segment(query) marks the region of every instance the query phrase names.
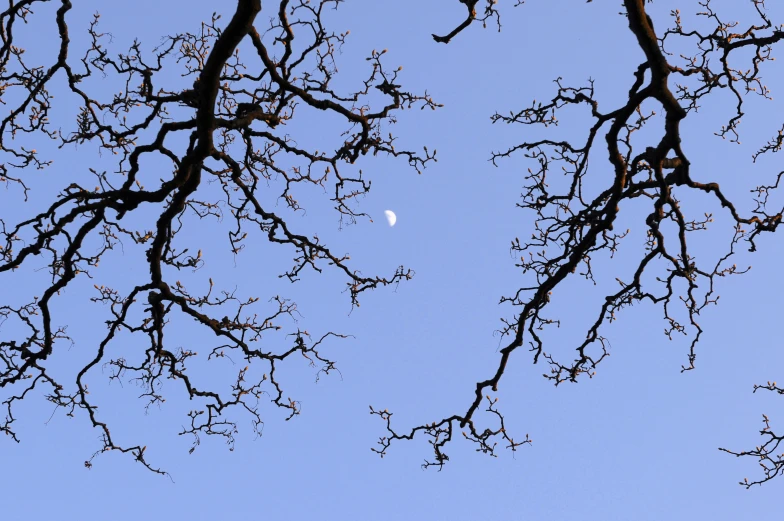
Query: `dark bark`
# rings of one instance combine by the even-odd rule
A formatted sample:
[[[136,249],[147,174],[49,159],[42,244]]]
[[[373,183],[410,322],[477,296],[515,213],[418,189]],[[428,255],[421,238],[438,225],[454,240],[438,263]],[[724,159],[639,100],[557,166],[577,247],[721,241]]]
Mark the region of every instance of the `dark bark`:
[[[330,32],[323,24],[323,13],[339,6],[340,0],[282,0],[264,3],[272,18],[262,37],[257,30],[262,0],[237,0],[230,22],[223,28],[216,14],[197,32],[170,36],[150,54],[136,41],[127,52],[113,56],[106,35],[99,32],[97,14],[89,30],[91,45],[75,60],[68,32],[69,0],[61,0],[56,16],[60,47],[56,62],[39,73],[25,63],[13,40],[40,0],[18,0],[0,15],[3,45],[0,51],[0,84],[12,110],[0,123],[0,152],[9,157],[0,180],[18,186],[25,198],[30,190],[18,171],[49,166],[43,151],[30,150],[13,138],[18,134],[109,153],[118,159],[114,173],[98,172],[95,190],[71,182],[48,207],[30,218],[12,223],[0,220],[0,274],[8,285],[16,270],[30,268],[36,258],[46,260],[52,285],[23,307],[0,303],[0,389],[7,391],[0,431],[18,441],[14,426],[16,409],[35,387],[47,387],[46,398],[69,415],[84,413],[101,434],[102,446],[85,463],[89,468],[97,455],[108,450],[128,453],[150,470],[165,473],[147,461],[144,446],[117,442],[88,392],[87,378],[108,367],[110,380],[132,380],[141,386],[148,407],[163,403],[163,381],[176,383],[195,406],[182,433],[193,436],[193,451],[204,434],[221,436],[233,448],[237,414],[247,414],[260,434],[264,397],[292,417],[300,412],[298,402],[286,396],[275,372],[280,363],[296,354],[307,359],[319,374],[334,371],[335,363],[320,352],[324,341],[346,336],[329,331],[315,337],[297,327],[286,337],[269,339],[296,310],[295,303],[274,295],[268,313],[258,307],[259,297],[239,298],[234,291],[220,290],[219,272],[196,283],[182,284],[176,273],[201,268],[210,251],[193,253],[178,246],[178,233],[204,219],[227,217],[234,226],[227,231],[232,252],[237,255],[251,236],[293,251],[293,266],[280,276],[296,282],[303,270],[331,270],[343,276],[352,307],[364,291],[410,279],[414,273],[402,266],[389,276],[362,276],[346,255],[336,255],[317,238],[297,233],[285,216],[262,203],[262,194],[276,184],[288,210],[302,210],[293,195],[300,185],[334,186],[332,201],[342,220],[352,221],[363,216],[351,202],[371,186],[351,165],[362,157],[379,153],[404,158],[417,172],[435,157],[426,150],[422,155],[393,146],[394,137],[381,127],[403,107],[439,107],[429,96],[409,93],[398,84],[399,71],[384,68],[382,52],[373,51],[368,59],[368,77],[355,92],[341,96],[329,85],[336,71],[334,57],[347,35]],[[149,275],[126,294],[96,283],[93,301],[108,306],[107,330],[90,361],[67,382],[53,376],[51,357],[69,339],[51,310],[53,302],[77,280],[92,278],[101,260],[124,240],[143,249]],[[299,147],[280,127],[295,117],[297,105],[307,105],[343,119],[346,128],[339,145],[332,153]],[[164,334],[174,314],[192,318],[215,347],[202,353],[170,346]],[[202,383],[188,372],[186,364],[201,359],[214,363],[234,358],[246,360],[227,392],[213,382]],[[54,91],[81,104],[75,129],[68,135],[53,129],[48,119]],[[123,331],[148,339],[133,361],[108,348]],[[148,158],[162,158],[171,164],[171,174],[147,189],[141,182]],[[105,103],[106,92],[85,87],[96,73],[123,80],[125,89]],[[179,90],[166,90],[157,85],[163,69],[178,67],[190,84]],[[154,229],[139,229],[129,223],[129,215],[157,211]],[[208,181],[220,187],[218,199],[209,199]],[[381,105],[374,87],[381,87]],[[296,36],[306,45],[293,45]]]
[[[698,1],[700,13],[713,27],[708,32],[684,29],[679,11],[672,12],[674,27],[656,32],[644,0],[623,0],[628,26],[646,60],[629,73],[632,84],[626,99],[619,99],[610,111],[601,109],[594,95],[594,82],[579,88],[564,86],[559,77],[557,93],[549,102],[534,104],[509,115],[494,114],[492,122],[546,127],[559,124],[555,114],[572,107],[586,106],[594,118],[581,144],[545,139],[524,143],[492,155],[492,162],[521,153],[536,165],[528,171],[520,205],[535,217],[536,231],[529,241],[512,240],[511,252],[521,260],[517,266],[534,281],[501,300],[519,308],[513,320],[506,320],[502,334],[511,340],[501,349],[496,372],[476,383],[475,396],[464,413],[450,415],[400,433],[391,426],[391,412],[370,409],[385,422],[387,431],[375,451],[384,456],[393,441],[425,434],[434,450],[434,458],[423,465],[441,468],[448,458],[444,451],[457,429],[482,452],[494,455],[499,444],[514,451],[531,439],[514,439],[506,429],[492,393],[498,391],[511,356],[526,344],[535,364],[544,360],[550,370],[543,375],[556,385],[594,376],[596,367],[609,355],[602,327],[616,319],[618,311],[643,301],[662,307],[667,335],[692,333],[685,372],[695,368],[696,348],[703,331],[696,319],[706,307],[717,302],[715,284],[719,278],[747,272],[730,261],[743,242],[754,252],[759,234],[777,231],[784,214],[784,207],[769,208],[768,198],[784,174],[779,172],[773,185],[756,187],[756,207],[749,215],[737,210],[746,194],[725,193],[717,181],[703,182],[695,180],[685,144],[694,138],[682,136],[680,123],[696,111],[700,101],[715,91],[727,89],[736,101],[735,113],[717,135],[735,142],[746,96],[758,95],[769,99],[769,91],[761,82],[762,68],[770,65],[772,46],[784,41],[784,32],[769,20],[763,0],[753,0],[749,7],[756,21],[742,31],[733,23],[725,22],[713,11],[710,0]],[[545,317],[544,310],[552,311],[551,293],[566,280],[579,275],[594,282],[592,259],[603,253],[612,258],[629,232],[614,231],[624,207],[637,198],[650,201],[649,213],[640,225],[647,231],[647,240],[633,274],[618,274],[619,290],[607,295],[582,343],[576,346],[574,360],[563,360],[548,350],[542,331],[562,320]],[[697,212],[681,201],[691,193],[706,193],[725,213],[722,219],[735,229],[731,241],[715,264],[697,263],[690,251],[687,238],[714,222],[711,213],[696,221],[686,216]],[[773,433],[765,416],[764,445],[753,450],[727,453],[757,458],[764,471],[760,480],[740,482],[745,486],[765,482],[784,471],[784,456],[776,453],[784,437]],[[632,142],[631,135],[645,126],[653,114],[641,112],[644,103],[659,105],[664,114],[663,130],[658,139],[643,146]],[[468,18],[445,37],[434,36],[437,42],[447,43],[477,20],[477,0],[460,0],[469,10]],[[694,56],[672,56],[666,46],[677,39],[697,44]],[[753,156],[778,152],[782,146],[781,131]],[[607,156],[612,174],[594,166],[589,172],[589,157]],[[750,56],[750,65],[739,70],[728,65],[730,54],[738,60]],[[568,175],[567,188],[559,191],[551,173]],[[487,1],[483,18],[498,17],[494,0]],[[680,303],[689,323],[679,323],[673,310]],[[643,282],[643,274],[655,273],[660,288]],[[781,388],[770,382],[757,388],[784,394]],[[480,414],[483,402],[493,424],[489,428]],[[585,192],[598,193],[595,198],[584,198]],[[666,27],[664,20],[655,22],[658,27]],[[700,179],[711,175],[700,171]],[[525,52],[518,59],[525,64]]]

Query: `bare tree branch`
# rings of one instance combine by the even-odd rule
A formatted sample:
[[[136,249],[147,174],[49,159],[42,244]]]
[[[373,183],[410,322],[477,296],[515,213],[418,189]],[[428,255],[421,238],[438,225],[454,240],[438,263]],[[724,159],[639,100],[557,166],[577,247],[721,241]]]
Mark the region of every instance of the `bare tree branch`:
[[[692,334],[684,372],[695,368],[696,348],[703,331],[697,319],[704,309],[719,300],[714,288],[719,278],[747,272],[731,261],[742,243],[752,252],[761,233],[776,231],[781,223],[784,207],[770,208],[769,195],[777,188],[784,172],[777,174],[775,183],[756,187],[756,210],[743,214],[740,196],[722,191],[718,181],[698,181],[711,173],[696,175],[688,154],[689,139],[681,135],[681,122],[695,112],[703,99],[721,88],[729,90],[735,101],[734,114],[716,134],[735,143],[747,96],[757,95],[770,100],[770,93],[762,81],[762,72],[772,59],[772,46],[784,41],[782,26],[774,26],[766,13],[764,0],[750,0],[756,21],[744,29],[723,21],[712,8],[711,0],[701,0],[699,14],[713,27],[708,32],[686,28],[679,11],[672,11],[673,27],[657,33],[644,0],[623,0],[624,16],[645,59],[630,75],[629,96],[607,109],[598,104],[593,80],[580,87],[566,86],[561,77],[555,80],[556,93],[547,102],[534,102],[519,111],[493,115],[492,122],[546,129],[558,125],[560,113],[582,109],[592,118],[579,143],[546,138],[528,141],[492,154],[492,163],[521,154],[533,164],[526,174],[520,207],[535,217],[534,232],[529,240],[513,239],[510,250],[532,282],[500,300],[517,308],[514,319],[505,319],[501,334],[510,340],[501,350],[496,371],[475,385],[475,396],[464,413],[450,415],[401,433],[392,428],[389,411],[370,410],[385,421],[387,432],[375,450],[383,456],[394,440],[412,439],[420,432],[429,437],[435,456],[423,465],[441,468],[448,459],[445,450],[455,428],[467,429],[463,436],[479,445],[479,450],[495,455],[496,440],[512,450],[531,440],[514,441],[504,426],[504,419],[490,394],[498,390],[513,352],[526,345],[535,363],[544,361],[550,368],[543,376],[557,385],[596,375],[597,366],[609,355],[609,344],[602,331],[623,309],[645,301],[662,308],[666,336]],[[593,262],[599,256],[612,259],[631,230],[615,230],[623,211],[633,200],[648,201],[647,215],[637,223],[647,234],[635,268],[629,273],[617,275],[618,289],[606,295],[572,357],[563,358],[548,349],[543,331],[562,322],[547,315],[554,290],[576,275],[594,281]],[[690,250],[688,237],[706,231],[715,218],[711,212],[697,212],[691,194],[704,194],[723,210],[722,222],[730,222],[732,234],[726,249],[713,263],[698,262]],[[784,455],[774,455],[782,438],[773,434],[765,416],[766,444],[753,451],[729,453],[758,458],[766,475],[746,486],[770,480],[784,469]],[[697,46],[695,55],[676,58],[666,49],[676,40]],[[469,18],[446,37],[433,37],[445,44],[476,19],[475,2],[460,1],[468,7]],[[663,129],[639,133],[655,116],[650,105],[663,112]],[[781,131],[753,156],[780,151],[782,142]],[[492,427],[480,428],[481,412],[488,412]],[[749,67],[741,70],[729,64],[750,59]],[[589,158],[609,158],[609,170],[596,159],[592,168]],[[485,14],[497,16],[493,2],[489,3]],[[659,135],[646,143],[637,136]],[[774,384],[757,387],[782,392]],[[479,410],[483,402],[491,405],[484,411]]]
[[[296,282],[304,270],[330,270],[343,277],[352,306],[358,306],[361,292],[411,279],[413,272],[403,266],[388,276],[364,276],[350,264],[348,255],[335,253],[317,237],[298,233],[282,212],[270,208],[268,192],[277,188],[287,211],[303,210],[295,197],[300,185],[333,186],[331,200],[342,219],[351,222],[363,215],[352,202],[370,189],[370,183],[352,165],[366,155],[384,154],[403,158],[418,172],[436,155],[396,148],[387,127],[401,108],[440,106],[427,94],[411,94],[399,85],[400,68],[391,71],[382,64],[385,52],[372,51],[367,59],[368,75],[355,92],[343,93],[332,87],[336,53],[349,33],[333,33],[323,25],[326,12],[339,6],[340,0],[283,0],[264,4],[272,8],[267,26],[258,31],[262,0],[240,0],[225,27],[217,13],[196,32],[169,36],[150,54],[136,41],[126,53],[112,54],[107,34],[100,32],[97,14],[89,27],[89,47],[75,60],[68,25],[71,1],[61,0],[56,15],[60,46],[56,62],[46,67],[28,65],[14,41],[41,0],[18,0],[1,14],[0,82],[3,101],[10,109],[0,123],[0,149],[7,157],[0,180],[19,186],[27,200],[26,169],[48,167],[54,160],[43,157],[45,147],[26,148],[25,134],[63,146],[97,146],[116,161],[112,172],[89,169],[97,180],[94,188],[72,181],[46,209],[14,223],[0,220],[0,274],[6,277],[45,258],[51,283],[41,294],[22,306],[0,303],[0,388],[8,391],[0,430],[19,442],[14,426],[17,406],[36,388],[46,387],[46,398],[70,416],[83,412],[100,432],[102,445],[84,464],[90,468],[96,456],[109,450],[127,453],[153,472],[166,473],[146,459],[146,446],[121,443],[100,414],[87,388],[96,368],[109,369],[109,380],[131,380],[140,386],[147,407],[164,403],[164,381],[175,383],[194,405],[181,434],[193,437],[192,452],[204,435],[218,435],[233,449],[237,413],[248,414],[257,433],[262,433],[262,403],[269,401],[285,411],[287,420],[300,413],[299,403],[286,394],[276,372],[280,363],[297,355],[305,358],[321,375],[335,371],[335,363],[322,353],[327,341],[347,336],[330,331],[313,337],[298,327],[283,337],[273,335],[298,315],[296,304],[276,294],[264,309],[258,298],[220,289],[219,278],[183,284],[176,274],[205,266],[212,250],[192,252],[179,241],[181,231],[198,227],[201,219],[229,219],[227,235],[232,254],[239,254],[252,236],[293,252],[293,265],[280,276]],[[84,278],[95,279],[93,302],[103,304],[108,312],[107,328],[90,361],[76,373],[71,384],[53,376],[51,357],[68,338],[52,307],[62,293]],[[98,263],[124,242],[142,247],[149,275],[125,293],[99,282]],[[301,148],[285,128],[305,106],[344,122],[333,152]],[[177,315],[191,318],[203,331],[206,350],[175,348],[166,339],[167,324]],[[190,364],[223,364],[244,359],[227,392],[187,371]],[[71,131],[55,130],[50,119],[55,89],[81,105]],[[108,348],[121,335],[130,334],[147,339],[146,346],[131,357]],[[123,85],[123,90],[109,96],[94,88],[96,75]],[[177,67],[188,84],[168,89],[163,72]],[[145,229],[134,216],[157,211],[154,227]],[[148,172],[151,160],[169,171],[153,183]]]

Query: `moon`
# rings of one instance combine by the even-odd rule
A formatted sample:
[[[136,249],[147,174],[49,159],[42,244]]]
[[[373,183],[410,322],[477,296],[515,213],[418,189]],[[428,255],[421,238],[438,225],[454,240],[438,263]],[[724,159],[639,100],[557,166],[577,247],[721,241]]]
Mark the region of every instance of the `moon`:
[[[388,223],[390,227],[394,226],[396,222],[397,218],[395,214],[395,213],[390,210],[385,210],[384,213]]]

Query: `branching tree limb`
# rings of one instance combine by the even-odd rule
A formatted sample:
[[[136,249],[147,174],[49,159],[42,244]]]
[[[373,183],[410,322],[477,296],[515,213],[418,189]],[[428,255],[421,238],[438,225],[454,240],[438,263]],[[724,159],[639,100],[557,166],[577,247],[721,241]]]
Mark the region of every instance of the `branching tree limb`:
[[[684,372],[695,368],[696,348],[703,331],[697,320],[703,309],[719,300],[714,288],[718,278],[747,272],[730,261],[741,243],[754,252],[759,235],[779,229],[784,208],[769,205],[769,195],[777,188],[784,172],[777,174],[775,184],[756,187],[756,208],[745,214],[736,194],[725,193],[717,180],[700,180],[710,176],[688,159],[688,138],[681,135],[681,124],[707,96],[722,89],[730,92],[735,102],[734,113],[716,135],[736,142],[747,95],[770,97],[761,75],[772,59],[772,47],[784,41],[784,30],[770,21],[763,0],[749,1],[757,21],[743,29],[722,20],[713,9],[710,0],[701,0],[699,14],[712,27],[708,32],[685,27],[679,11],[672,11],[673,27],[656,32],[644,0],[623,0],[629,28],[646,59],[631,73],[628,97],[608,109],[599,106],[592,81],[581,87],[565,86],[561,77],[555,81],[556,92],[548,102],[535,102],[515,113],[493,115],[492,122],[546,128],[559,124],[557,114],[582,107],[592,119],[579,143],[545,138],[527,142],[492,154],[492,163],[521,153],[535,165],[527,173],[520,206],[535,217],[535,231],[528,241],[512,240],[511,249],[523,273],[533,281],[500,300],[519,309],[512,320],[505,320],[501,333],[510,340],[501,350],[496,372],[476,383],[475,396],[464,413],[451,415],[401,433],[392,428],[389,411],[370,410],[385,422],[387,431],[375,451],[383,456],[395,440],[412,439],[420,432],[429,438],[435,455],[423,465],[441,468],[448,459],[444,449],[457,428],[483,452],[494,455],[497,443],[514,450],[531,439],[516,440],[509,434],[490,394],[497,391],[512,354],[527,345],[535,363],[543,361],[550,366],[544,376],[556,385],[595,375],[598,364],[608,356],[608,343],[601,331],[621,310],[643,301],[662,307],[666,335],[693,333]],[[602,254],[612,259],[630,230],[616,231],[622,211],[634,201],[648,201],[647,215],[637,223],[647,234],[635,268],[628,274],[618,274],[619,289],[606,295],[573,358],[564,359],[547,349],[542,331],[561,322],[547,316],[553,291],[574,275],[594,281],[593,259]],[[698,263],[689,246],[688,237],[707,229],[714,216],[706,212],[696,220],[693,194],[704,194],[723,210],[722,221],[731,223],[732,235],[726,250],[714,263]],[[729,453],[759,458],[765,477],[747,485],[764,482],[784,471],[784,455],[775,454],[783,438],[773,434],[765,416],[765,444],[753,451]],[[655,139],[634,139],[654,118],[650,105],[663,112],[663,129],[647,132]],[[469,8],[469,18],[447,36],[433,38],[445,44],[475,20],[477,2],[460,1]],[[676,57],[667,49],[676,40],[697,46],[695,55]],[[753,156],[778,152],[783,144],[781,131]],[[483,427],[481,412],[487,412],[494,427]],[[494,2],[489,2],[484,16],[497,16]],[[740,69],[730,64],[750,59],[749,67]],[[782,392],[775,384],[756,387]],[[678,305],[687,322],[675,318]]]
[[[8,278],[43,259],[52,283],[21,307],[0,302],[0,387],[5,393],[0,430],[18,442],[14,427],[17,406],[36,388],[45,388],[46,398],[70,416],[82,412],[101,433],[102,445],[84,464],[89,468],[97,455],[110,450],[127,453],[153,472],[165,473],[146,459],[145,446],[120,443],[89,394],[87,381],[99,368],[109,368],[109,379],[130,379],[140,384],[148,407],[164,402],[164,380],[176,384],[195,405],[181,434],[192,435],[195,449],[202,435],[219,435],[232,447],[237,426],[232,411],[248,414],[260,434],[263,397],[287,412],[287,420],[299,413],[299,402],[287,397],[275,373],[281,361],[301,355],[322,373],[330,373],[336,364],[321,353],[325,342],[345,336],[330,331],[315,337],[298,327],[282,339],[271,335],[296,313],[295,303],[275,295],[264,312],[257,304],[259,297],[242,297],[219,288],[219,278],[184,285],[176,274],[203,267],[206,257],[178,244],[181,231],[196,228],[202,219],[229,219],[228,239],[233,254],[239,253],[250,236],[293,251],[293,265],[280,276],[296,282],[304,270],[330,270],[342,275],[353,306],[364,291],[410,279],[413,273],[402,266],[389,276],[363,276],[349,263],[349,256],[335,253],[316,237],[301,234],[271,207],[269,192],[279,187],[278,198],[292,211],[302,210],[295,196],[298,185],[334,186],[331,199],[342,218],[351,221],[361,216],[351,201],[370,190],[370,183],[351,166],[365,155],[385,154],[402,158],[418,171],[435,158],[426,148],[423,154],[396,148],[387,127],[399,110],[413,106],[439,107],[427,94],[411,94],[398,85],[399,69],[390,70],[382,64],[385,51],[369,54],[367,77],[355,92],[346,94],[332,87],[335,54],[349,33],[333,33],[324,26],[324,13],[339,6],[340,0],[283,0],[263,3],[271,21],[260,33],[262,0],[239,0],[227,25],[216,14],[196,32],[172,35],[150,53],[135,41],[126,54],[111,54],[107,35],[99,31],[97,14],[89,27],[89,47],[79,56],[69,34],[70,0],[60,0],[56,20],[60,51],[51,66],[30,66],[16,43],[25,23],[46,0],[18,0],[0,14],[0,90],[7,114],[0,122],[0,149],[6,158],[0,180],[19,188],[26,201],[30,189],[24,172],[52,164],[41,147],[27,147],[26,136],[64,146],[97,146],[115,160],[113,172],[91,169],[96,186],[71,181],[48,207],[28,218],[0,221],[0,276]],[[53,311],[55,301],[80,281],[93,278],[101,260],[124,242],[142,247],[149,275],[124,292],[96,282],[92,300],[108,309],[107,328],[90,361],[67,381],[53,375],[50,358],[69,337]],[[333,152],[302,148],[286,131],[286,126],[305,106],[343,121],[344,129]],[[200,355],[194,350],[173,347],[166,339],[167,324],[177,315],[194,320],[212,346]],[[246,359],[227,391],[191,375],[188,364]],[[80,104],[72,130],[57,130],[50,120],[55,92]],[[147,339],[133,360],[111,349],[120,334]],[[124,85],[121,92],[105,97],[106,89],[96,89],[95,76]],[[164,71],[176,67],[189,84],[168,88]],[[151,229],[135,225],[141,212],[158,212]],[[152,183],[146,166],[153,162],[164,175]]]
[[[414,274],[403,266],[387,276],[365,276],[317,237],[298,232],[284,213],[302,211],[296,196],[301,186],[330,187],[330,201],[346,223],[364,216],[352,202],[371,188],[355,165],[364,155],[384,154],[401,158],[419,172],[436,154],[399,149],[387,127],[403,107],[440,107],[428,94],[413,94],[399,85],[399,70],[383,66],[385,51],[369,53],[367,78],[349,94],[334,87],[335,54],[348,35],[327,30],[324,15],[342,0],[281,0],[263,3],[270,22],[261,29],[262,0],[239,0],[227,25],[216,14],[196,32],[173,35],[149,53],[136,41],[125,54],[113,54],[95,15],[84,50],[76,50],[69,31],[70,0],[56,1],[57,56],[52,63],[33,65],[18,44],[27,24],[47,0],[16,0],[0,13],[0,99],[9,109],[0,122],[0,182],[27,202],[36,189],[27,172],[52,166],[60,147],[95,147],[114,163],[109,169],[86,167],[95,183],[76,177],[43,208],[23,217],[0,214],[0,278],[44,266],[48,285],[19,304],[0,300],[0,430],[18,442],[15,424],[20,403],[41,391],[60,411],[86,416],[100,434],[102,444],[84,464],[90,468],[98,455],[112,450],[128,454],[153,472],[166,473],[146,459],[146,445],[120,442],[88,391],[88,380],[102,368],[111,380],[131,380],[140,385],[147,407],[162,404],[173,386],[195,404],[181,433],[192,437],[194,451],[204,435],[217,435],[233,447],[237,412],[246,414],[260,434],[263,402],[269,400],[291,418],[299,413],[299,403],[286,394],[276,372],[284,360],[301,355],[321,374],[335,370],[335,363],[323,353],[325,342],[346,336],[332,331],[313,336],[296,326],[282,339],[273,334],[298,313],[296,303],[274,294],[263,310],[258,298],[220,289],[221,280],[189,280],[210,254],[187,246],[183,235],[207,218],[231,223],[227,234],[231,253],[239,254],[254,237],[293,253],[293,262],[280,276],[295,283],[306,270],[331,270],[343,278],[352,306],[363,292],[409,279]],[[623,15],[644,59],[629,75],[628,95],[607,107],[599,104],[594,82],[572,87],[559,77],[548,100],[492,117],[492,122],[542,129],[542,136],[491,154],[492,164],[521,154],[530,162],[519,205],[535,218],[531,239],[511,241],[511,250],[528,282],[500,299],[515,310],[500,330],[505,341],[495,372],[477,382],[468,409],[401,432],[393,429],[390,411],[371,408],[388,430],[374,450],[384,456],[395,440],[429,437],[434,456],[423,465],[441,468],[448,459],[445,448],[457,436],[475,443],[478,451],[495,456],[501,446],[515,451],[532,440],[509,433],[495,396],[513,353],[526,346],[534,361],[548,364],[544,377],[558,385],[592,376],[609,353],[604,331],[623,309],[645,301],[662,310],[667,336],[692,334],[684,371],[694,370],[702,310],[718,301],[717,279],[748,271],[731,262],[741,246],[755,251],[760,234],[778,230],[784,210],[771,200],[784,172],[756,188],[751,211],[689,158],[690,139],[680,129],[709,96],[722,91],[733,98],[733,113],[715,134],[736,143],[748,96],[771,97],[762,77],[784,35],[784,29],[771,23],[763,0],[748,0],[756,20],[745,27],[723,21],[708,0],[698,0],[701,25],[684,22],[675,10],[669,27],[648,15],[645,0],[623,0]],[[579,276],[594,282],[594,259],[615,256],[634,234],[615,228],[643,204],[645,212],[634,224],[645,233],[632,270],[617,275],[618,288],[605,295],[572,356],[564,357],[548,346],[545,331],[561,321],[548,315],[565,282]],[[104,305],[107,328],[85,365],[63,380],[51,361],[71,339],[56,313],[59,300],[87,280],[94,284],[92,302]],[[142,251],[147,276],[122,290],[101,283],[99,263],[127,244]],[[302,146],[285,130],[300,120],[303,109],[341,123],[330,153]],[[713,262],[698,261],[688,238],[711,227],[715,216],[694,202],[700,198],[721,209],[716,219],[729,225],[729,243]],[[761,484],[784,472],[784,454],[778,454],[781,439],[764,415],[764,444],[751,451],[721,450],[760,461],[764,476],[743,485]],[[495,0],[459,0],[467,11],[462,23],[434,41],[447,44],[475,22],[501,24]],[[170,345],[171,321],[181,318],[193,320],[211,344],[202,352]],[[223,389],[201,380],[189,367],[245,358]],[[567,141],[546,135],[563,114],[579,111],[589,118],[581,139]],[[78,108],[68,129],[53,126],[55,95],[75,100]],[[111,349],[126,334],[146,341],[132,357]],[[754,159],[781,151],[784,127],[757,150]],[[122,85],[117,94],[95,87],[98,79]],[[188,83],[172,84],[165,74],[175,68]],[[152,210],[155,222],[146,226],[140,216]],[[689,56],[671,49],[684,44],[694,50]],[[754,388],[784,393],[771,382]]]

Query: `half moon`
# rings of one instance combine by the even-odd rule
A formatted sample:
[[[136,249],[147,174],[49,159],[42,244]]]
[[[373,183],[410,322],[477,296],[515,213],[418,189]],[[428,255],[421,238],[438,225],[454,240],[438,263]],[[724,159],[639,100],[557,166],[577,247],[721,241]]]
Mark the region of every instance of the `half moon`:
[[[384,213],[388,223],[390,227],[394,226],[396,222],[397,219],[395,213],[390,210],[385,210]]]

